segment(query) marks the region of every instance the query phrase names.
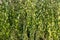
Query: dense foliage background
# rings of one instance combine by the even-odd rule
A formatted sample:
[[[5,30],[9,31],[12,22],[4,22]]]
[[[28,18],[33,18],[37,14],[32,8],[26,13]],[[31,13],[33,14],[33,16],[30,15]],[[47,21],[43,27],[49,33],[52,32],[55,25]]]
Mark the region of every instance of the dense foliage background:
[[[60,0],[0,0],[0,40],[60,40]]]

